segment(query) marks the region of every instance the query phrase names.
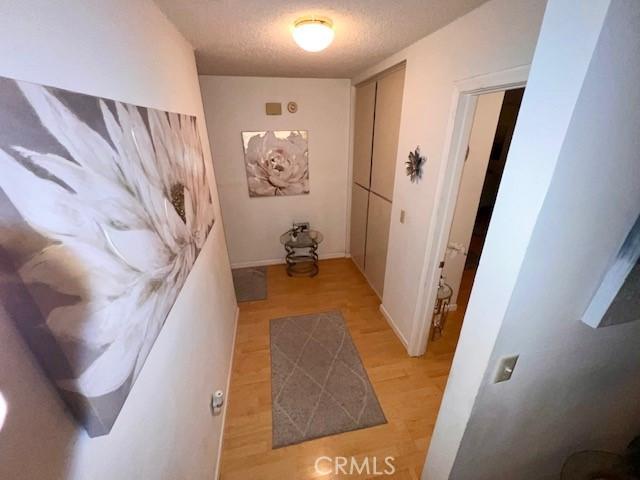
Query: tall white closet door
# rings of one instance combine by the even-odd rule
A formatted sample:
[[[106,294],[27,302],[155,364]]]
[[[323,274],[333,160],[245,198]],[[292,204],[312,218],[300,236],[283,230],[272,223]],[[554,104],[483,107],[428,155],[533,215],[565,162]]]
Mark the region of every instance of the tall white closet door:
[[[383,293],[386,266],[391,210],[392,203],[373,193],[369,193],[369,205],[367,225],[367,233],[365,259],[365,275],[376,292],[381,298]]]
[[[371,162],[374,119],[374,114],[376,98],[376,81],[356,87],[355,118],[354,143],[353,176],[353,181],[366,188],[370,186]]]
[[[354,146],[350,252],[354,261],[360,268],[378,295],[382,297],[384,285],[393,193],[404,82],[404,68],[400,68],[377,79],[356,87]]]
[[[393,194],[401,113],[405,70],[403,68],[387,75],[378,80],[375,108],[375,121],[373,139],[373,147],[371,173],[371,190],[389,200],[393,200]]]
[[[353,260],[360,269],[364,272],[365,266],[365,247],[367,223],[368,201],[369,192],[365,189],[354,183],[352,189],[351,212],[350,243],[350,253]]]

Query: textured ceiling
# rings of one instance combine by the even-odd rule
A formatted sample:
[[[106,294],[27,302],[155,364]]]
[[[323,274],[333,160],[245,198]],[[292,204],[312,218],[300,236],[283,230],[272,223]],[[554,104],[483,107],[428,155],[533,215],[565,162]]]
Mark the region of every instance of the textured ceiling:
[[[195,48],[199,74],[308,77],[350,78],[359,72],[463,15],[487,0],[270,0],[154,0]],[[290,32],[291,26],[298,17],[311,14],[327,16],[333,20],[336,34],[334,42],[324,52],[312,53],[303,51],[294,43]]]

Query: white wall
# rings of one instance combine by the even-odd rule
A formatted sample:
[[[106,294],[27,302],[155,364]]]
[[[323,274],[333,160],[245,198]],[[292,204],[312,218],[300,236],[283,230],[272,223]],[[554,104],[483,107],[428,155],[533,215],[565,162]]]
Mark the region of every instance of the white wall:
[[[600,30],[609,1],[591,2],[588,7],[580,1],[550,1],[529,77],[485,245],[452,367],[425,465],[424,478],[437,480],[448,478],[484,376],[489,369],[492,352],[516,283],[531,236],[555,169],[558,157]],[[548,290],[558,285],[556,279],[550,275],[546,277]]]
[[[558,157],[600,30],[609,1],[591,2],[588,7],[578,0],[560,0],[549,3],[524,96],[481,259],[450,374],[431,442],[423,477],[435,480],[448,479],[484,375],[489,369],[491,355],[514,289],[531,236],[555,169]],[[558,285],[553,277],[548,276],[547,285]]]
[[[110,434],[91,439],[73,421],[3,310],[0,310],[0,390],[8,404],[8,414],[0,435],[0,478],[23,479],[139,479],[214,478],[223,417],[211,417],[209,410],[209,396],[216,388],[225,388],[231,355],[236,308],[220,212],[217,208],[217,221]],[[193,52],[190,46],[151,1],[109,0],[5,0],[0,7],[0,75],[156,108],[198,116],[206,158],[211,160]]]
[[[486,479],[515,478],[524,480],[557,479],[563,463],[572,452],[594,449],[622,452],[631,439],[640,433],[640,365],[638,354],[640,321],[595,330],[579,321],[624,238],[640,212],[640,137],[640,93],[636,87],[640,77],[640,4],[633,0],[582,2],[578,0],[550,0],[512,146],[487,243],[490,248],[480,266],[483,282],[497,273],[488,263],[507,248],[524,253],[506,310],[499,318],[501,325],[451,476],[426,474],[424,478]],[[498,358],[512,353],[521,355],[512,380],[499,384],[491,384]],[[479,327],[483,319],[496,313],[480,296],[486,289],[474,293],[467,320]],[[515,225],[531,232],[530,237],[512,236],[508,242],[499,239],[514,229],[514,211],[520,213]],[[448,384],[445,403],[462,392]],[[477,328],[463,332],[463,349]],[[529,202],[539,205],[538,212],[520,207]],[[464,369],[461,358],[455,360],[454,371]],[[435,450],[429,461],[437,462]],[[440,431],[451,427],[442,423]]]
[[[410,337],[415,320],[417,299],[427,243],[436,234],[430,230],[443,157],[448,147],[450,128],[456,106],[453,101],[456,82],[486,73],[500,71],[531,63],[546,0],[491,0],[482,6],[357,76],[352,83],[356,83],[406,59],[406,71],[397,163],[383,305],[397,328],[406,339]],[[404,163],[408,153],[419,146],[427,158],[422,181],[412,185],[405,173]],[[400,210],[406,210],[406,220],[404,224],[399,223]]]
[[[324,233],[324,240],[319,249],[321,257],[345,256],[346,241],[347,201],[350,116],[350,81],[342,79],[314,79],[202,76],[200,80],[209,130],[230,258],[233,266],[243,266],[283,262],[284,250],[278,237],[289,228],[293,221],[310,221],[312,226]],[[249,198],[243,156],[241,132],[257,130],[309,130],[309,144],[310,194],[298,196]],[[282,102],[283,109],[282,116],[266,116],[265,102]],[[293,115],[285,107],[290,100],[298,102],[298,112]]]

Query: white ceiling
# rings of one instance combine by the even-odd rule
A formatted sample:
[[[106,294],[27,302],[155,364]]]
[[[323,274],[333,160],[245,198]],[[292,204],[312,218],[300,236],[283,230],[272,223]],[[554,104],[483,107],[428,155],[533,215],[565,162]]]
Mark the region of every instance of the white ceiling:
[[[463,15],[487,0],[207,0],[154,0],[195,48],[199,74],[306,77],[350,78],[359,72]],[[302,50],[294,43],[290,33],[291,24],[299,17],[311,14],[327,16],[333,20],[336,34],[333,44],[323,52],[309,53]]]

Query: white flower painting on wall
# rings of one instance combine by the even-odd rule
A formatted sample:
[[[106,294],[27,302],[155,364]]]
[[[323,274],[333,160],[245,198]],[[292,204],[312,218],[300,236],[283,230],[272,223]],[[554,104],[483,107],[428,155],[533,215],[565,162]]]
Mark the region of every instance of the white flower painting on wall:
[[[195,117],[151,109],[0,77],[0,274],[0,301],[70,408],[91,436],[108,434],[164,323],[214,223],[214,211],[208,171],[203,154]]]
[[[250,197],[298,195],[309,194],[308,131],[276,131],[242,132],[248,188]]]

